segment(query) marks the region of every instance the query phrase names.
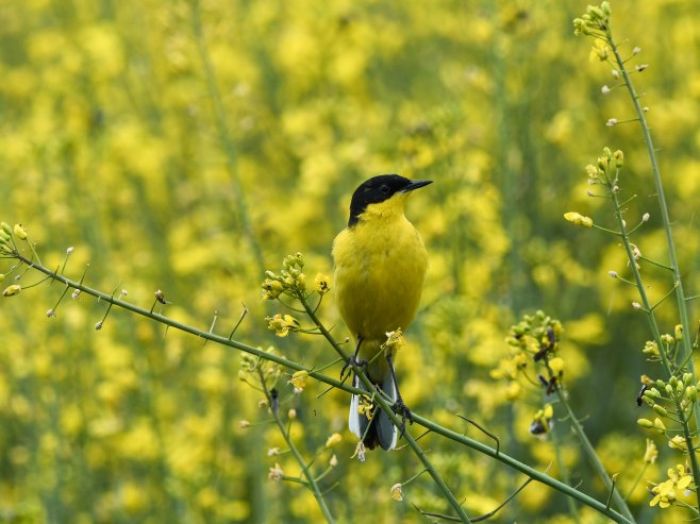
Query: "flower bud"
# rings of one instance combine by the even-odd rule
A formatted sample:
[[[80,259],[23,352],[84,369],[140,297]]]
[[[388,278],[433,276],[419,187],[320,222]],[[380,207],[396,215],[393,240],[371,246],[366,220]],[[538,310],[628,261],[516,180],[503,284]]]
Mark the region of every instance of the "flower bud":
[[[0,225],[0,229],[6,234],[9,236],[10,235],[12,235],[12,230],[11,226],[7,223],[6,222],[2,222]]]
[[[642,427],[645,428],[650,428],[654,427],[654,425],[649,419],[643,418],[641,418],[637,420],[637,424]]]
[[[326,448],[332,447],[342,441],[342,437],[340,433],[335,432],[329,436],[325,444]]]
[[[13,231],[15,236],[21,240],[26,240],[28,236],[21,224],[15,224],[14,229]]]
[[[643,461],[648,464],[654,464],[658,457],[658,450],[654,442],[650,439],[646,439],[646,447],[644,456]]]
[[[658,414],[664,417],[668,416],[668,413],[666,409],[662,406],[658,404],[653,405],[653,410]]]
[[[655,418],[653,424],[654,428],[663,433],[664,432],[666,431],[666,427],[663,422],[660,418]]]
[[[688,386],[685,390],[685,396],[689,401],[694,402],[697,400],[697,390],[696,386]]]
[[[677,324],[674,329],[674,336],[677,341],[681,341],[683,338],[683,328],[682,324]],[[692,374],[691,377],[692,379]]]
[[[564,219],[576,225],[587,227],[593,227],[593,220],[589,217],[580,214],[576,212],[568,212],[564,214]]]
[[[613,155],[613,156],[615,160],[616,167],[619,168],[623,167],[624,163],[624,155],[623,151],[619,150],[616,150]]]
[[[19,294],[21,290],[21,286],[18,284],[14,284],[9,286],[3,291],[3,295],[4,297],[8,297],[13,296]]]
[[[645,396],[649,396],[649,397],[657,399],[661,397],[659,390],[653,387],[645,391]]]
[[[605,15],[602,9],[596,6],[593,6],[589,5],[587,9],[588,14],[590,15],[592,19],[597,20],[603,20],[605,19]]]

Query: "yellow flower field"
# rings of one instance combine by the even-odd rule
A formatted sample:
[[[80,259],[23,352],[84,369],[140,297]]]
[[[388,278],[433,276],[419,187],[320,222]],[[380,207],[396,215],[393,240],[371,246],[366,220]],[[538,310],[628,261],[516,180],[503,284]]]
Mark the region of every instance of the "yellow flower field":
[[[575,0],[309,1],[135,0],[27,0],[0,5],[0,218],[7,226],[0,234],[0,501],[0,522],[112,523],[309,522],[446,522],[459,519],[439,477],[472,521],[497,509],[489,522],[583,524],[613,521],[584,497],[624,516],[625,504],[638,523],[681,523],[698,517],[696,370],[700,285],[700,4],[694,0],[612,1],[612,15]],[[403,399],[417,416],[488,446],[585,495],[579,499],[539,479],[524,486],[528,474],[417,421],[405,426],[431,467],[405,437],[394,452],[362,451],[347,427],[348,392],[313,375],[339,380],[343,364],[336,350],[351,354],[353,343],[335,305],[331,243],[347,223],[350,197],[361,181],[384,172],[435,182],[411,197],[406,212],[426,242],[429,264],[419,312],[410,328],[391,337]],[[671,222],[665,223],[643,130],[605,30],[614,35],[654,143]],[[379,400],[366,398],[360,409],[382,409]],[[668,249],[670,228],[678,259]]]

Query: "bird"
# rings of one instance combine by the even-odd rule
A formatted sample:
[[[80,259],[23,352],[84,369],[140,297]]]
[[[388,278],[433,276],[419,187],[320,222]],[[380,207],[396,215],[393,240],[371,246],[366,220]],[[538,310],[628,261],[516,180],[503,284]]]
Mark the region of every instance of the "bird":
[[[400,329],[405,331],[414,318],[420,301],[428,260],[428,255],[420,234],[404,214],[405,201],[413,191],[431,184],[431,180],[412,180],[396,174],[383,174],[371,178],[359,185],[352,195],[347,226],[334,238],[333,247],[335,297],[340,315],[351,332],[355,342],[354,362],[364,368],[370,381],[390,398],[395,412],[410,420],[410,412],[403,402],[398,388],[394,366],[394,353],[380,354],[388,333]],[[378,409],[368,417],[365,410],[360,410],[361,400],[359,395],[353,395],[348,419],[350,431],[359,437],[369,450],[379,446],[385,450],[395,449],[400,432],[387,414]],[[357,388],[368,390],[355,375],[352,383]]]

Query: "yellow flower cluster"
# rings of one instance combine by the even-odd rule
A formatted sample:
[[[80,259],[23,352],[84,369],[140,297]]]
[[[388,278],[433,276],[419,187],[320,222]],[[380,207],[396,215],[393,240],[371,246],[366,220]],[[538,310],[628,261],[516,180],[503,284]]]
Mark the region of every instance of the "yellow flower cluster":
[[[668,480],[655,485],[650,489],[654,495],[649,504],[651,506],[657,505],[661,508],[669,508],[678,498],[682,498],[683,494],[693,488],[693,478],[686,466],[680,464],[667,470]]]

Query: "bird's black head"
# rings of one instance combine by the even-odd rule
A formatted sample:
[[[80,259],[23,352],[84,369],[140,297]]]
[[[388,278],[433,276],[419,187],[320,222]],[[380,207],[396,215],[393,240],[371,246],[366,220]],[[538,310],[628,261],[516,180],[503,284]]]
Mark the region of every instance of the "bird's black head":
[[[352,226],[358,222],[360,216],[366,209],[368,205],[382,202],[390,198],[397,193],[405,193],[425,186],[431,183],[431,181],[425,180],[411,180],[396,174],[387,174],[373,177],[362,183],[355,191],[352,197],[350,208],[350,215],[348,226]]]

